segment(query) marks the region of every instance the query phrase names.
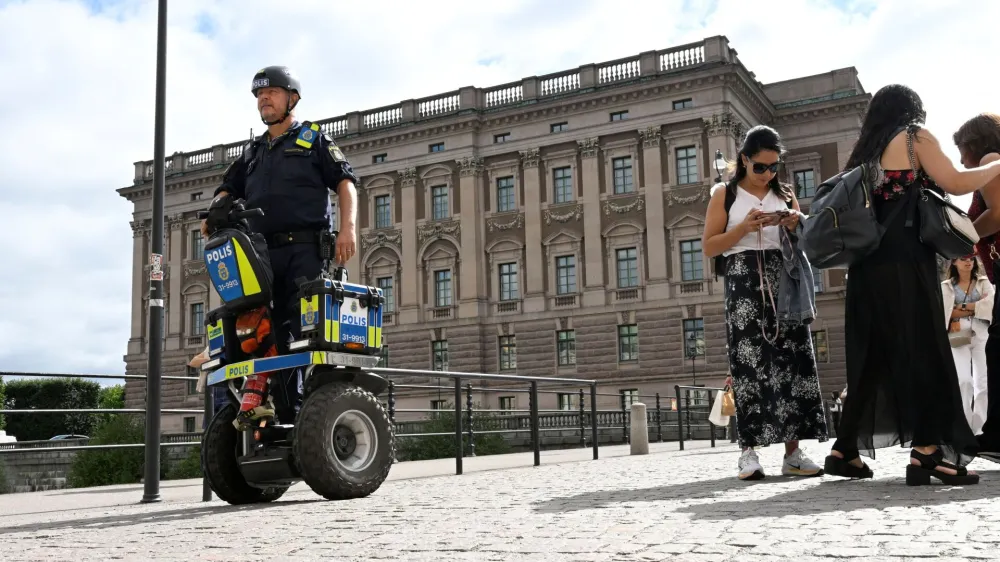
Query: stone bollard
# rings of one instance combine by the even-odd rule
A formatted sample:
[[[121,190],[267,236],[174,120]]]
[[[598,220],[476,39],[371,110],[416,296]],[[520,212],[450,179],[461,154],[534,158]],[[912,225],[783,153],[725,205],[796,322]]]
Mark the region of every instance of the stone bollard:
[[[637,402],[631,405],[631,417],[630,440],[631,455],[644,455],[649,453],[649,444],[646,407],[644,404]]]

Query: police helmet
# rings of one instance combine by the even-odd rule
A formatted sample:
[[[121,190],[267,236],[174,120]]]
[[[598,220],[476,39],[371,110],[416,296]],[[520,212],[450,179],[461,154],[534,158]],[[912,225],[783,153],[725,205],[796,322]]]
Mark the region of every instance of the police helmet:
[[[253,79],[251,91],[256,99],[259,89],[267,87],[279,87],[298,94],[300,98],[302,96],[300,83],[289,68],[284,66],[268,66],[258,71],[255,75]]]

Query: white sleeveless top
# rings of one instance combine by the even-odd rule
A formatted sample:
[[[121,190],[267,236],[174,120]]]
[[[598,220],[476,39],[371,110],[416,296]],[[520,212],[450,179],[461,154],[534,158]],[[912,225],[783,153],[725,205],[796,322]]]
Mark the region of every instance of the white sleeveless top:
[[[765,212],[772,212],[789,209],[786,202],[769,189],[764,198],[760,200],[737,185],[736,198],[729,212],[728,221],[726,231],[730,231],[744,221],[747,214],[753,207]],[[750,250],[767,249],[781,249],[779,235],[779,226],[768,226],[761,229],[762,241],[758,243],[758,232],[751,232],[746,235],[731,248],[722,253],[726,256]]]

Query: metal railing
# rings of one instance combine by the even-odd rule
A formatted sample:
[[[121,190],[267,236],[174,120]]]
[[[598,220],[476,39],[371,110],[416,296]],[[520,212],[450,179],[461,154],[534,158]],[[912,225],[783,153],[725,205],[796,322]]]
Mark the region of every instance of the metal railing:
[[[672,440],[669,433],[675,433],[682,451],[685,441],[695,438],[691,426],[707,424],[712,448],[719,433],[725,434],[727,428],[719,428],[706,421],[711,405],[720,389],[700,386],[675,386],[676,398],[669,402],[659,394],[599,393],[596,380],[448,371],[372,368],[372,372],[382,375],[388,380],[386,407],[396,438],[407,439],[454,436],[455,474],[463,474],[465,457],[476,457],[476,436],[528,434],[535,467],[541,464],[542,436],[545,432],[578,435],[578,441],[570,446],[592,449],[592,459],[598,460],[602,433],[614,442],[630,443],[631,403],[648,399],[652,404],[646,410],[650,441],[663,442]],[[214,414],[214,392],[208,387],[202,393],[203,409],[159,408],[160,414],[204,414],[201,432],[165,437],[147,427],[144,443],[80,445],[54,441],[47,447],[40,442],[25,446],[0,446],[0,454],[29,453],[52,450],[62,451],[199,446],[203,441],[190,439],[195,435],[203,435],[204,428]],[[146,414],[145,408],[97,408],[23,409],[0,409],[0,414],[20,415],[45,414]],[[528,409],[504,408],[496,410],[475,406],[474,394],[497,393],[528,396]],[[414,430],[429,419],[400,420],[400,414],[439,414],[451,410],[454,415],[454,432],[420,432]],[[398,399],[430,398],[433,391],[447,391],[454,403],[450,409],[396,408]],[[0,373],[0,376],[146,380],[146,375],[96,375],[33,373]],[[575,397],[577,403],[558,404],[558,409],[541,409],[539,396],[552,394]],[[708,392],[707,404],[692,404],[691,391]],[[451,385],[420,384],[412,379],[451,379]],[[613,397],[618,407],[614,409],[598,408],[598,399]],[[203,501],[210,501],[213,495],[207,479],[202,475]],[[162,380],[197,381],[196,376],[163,376]],[[486,424],[475,416],[483,413],[495,413]],[[735,427],[730,427],[730,438],[735,442]],[[614,441],[619,430],[623,441]],[[155,471],[157,482],[158,489],[159,471]],[[499,384],[486,386],[486,382]]]
[[[447,378],[453,381],[455,428],[454,432],[456,451],[455,460],[456,474],[463,474],[463,459],[465,455],[465,433],[469,436],[470,456],[474,456],[473,402],[471,396],[473,388],[470,382],[466,386],[466,401],[467,431],[463,430],[463,381],[492,381],[512,383],[529,383],[528,390],[507,388],[499,389],[505,392],[527,392],[529,396],[529,410],[530,427],[526,429],[502,430],[487,430],[479,433],[491,433],[530,432],[535,467],[540,465],[541,437],[542,429],[539,422],[539,393],[557,393],[553,390],[539,390],[539,383],[561,385],[577,385],[589,387],[591,398],[591,435],[594,461],[599,458],[599,445],[596,402],[597,382],[593,380],[465,372],[382,368],[373,368],[372,372],[390,377],[389,396],[389,414],[394,423],[397,412],[438,412],[442,410],[396,410],[395,404],[397,389],[428,390],[435,388],[424,385],[398,384],[390,379],[393,374],[410,377],[419,376],[426,378]],[[405,434],[395,436],[399,438],[441,436],[451,434],[431,433]]]

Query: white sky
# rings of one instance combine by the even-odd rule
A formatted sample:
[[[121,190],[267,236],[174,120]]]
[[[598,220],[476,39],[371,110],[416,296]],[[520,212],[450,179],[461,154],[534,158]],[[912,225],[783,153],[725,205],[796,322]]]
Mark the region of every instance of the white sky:
[[[1000,3],[983,0],[776,1],[772,2],[640,0],[344,1],[170,0],[166,152],[189,151],[246,138],[251,128],[262,130],[249,89],[254,71],[268,64],[293,66],[303,80],[304,98],[297,111],[301,119],[316,120],[471,86],[483,87],[695,41],[711,35],[726,35],[746,66],[764,83],[855,65],[869,93],[890,82],[908,83],[922,95],[928,114],[928,126],[957,160],[949,137],[964,120],[981,111],[998,111],[996,53],[1000,53]],[[152,159],[157,3],[153,0],[0,0],[0,79],[6,84],[0,102],[0,121],[8,133],[0,137],[0,226],[9,239],[0,245],[0,371],[123,374],[123,356],[130,330],[131,206],[114,191],[132,183],[134,161]]]

